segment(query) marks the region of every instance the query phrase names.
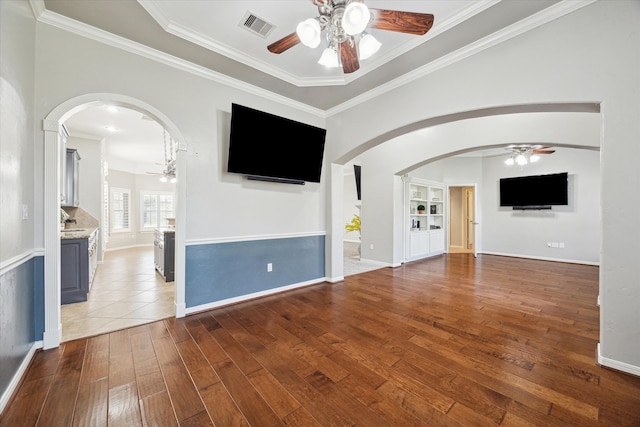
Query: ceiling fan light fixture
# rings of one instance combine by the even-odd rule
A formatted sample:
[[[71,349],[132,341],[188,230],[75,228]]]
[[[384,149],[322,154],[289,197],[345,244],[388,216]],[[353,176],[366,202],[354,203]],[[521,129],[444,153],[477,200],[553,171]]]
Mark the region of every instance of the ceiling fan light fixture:
[[[364,31],[370,20],[371,14],[368,8],[364,3],[353,1],[346,6],[341,24],[345,32],[349,35],[354,35],[359,34]]]
[[[170,179],[170,183],[172,183],[172,184],[177,182],[177,178],[175,176]]]
[[[335,49],[328,47],[324,49],[324,50],[318,62],[318,63],[327,67],[333,68],[337,68],[340,66],[337,53]]]
[[[379,50],[381,46],[381,44],[375,37],[370,34],[364,34],[360,40],[358,45],[359,49],[359,59],[363,60],[369,58]]]
[[[536,154],[532,154],[529,159],[529,162],[538,162],[536,161],[540,160],[540,156],[539,156]]]
[[[321,31],[320,26],[318,20],[310,18],[306,20],[299,23],[296,28],[296,32],[301,42],[305,45],[311,48],[315,48],[320,44],[321,40]]]
[[[528,162],[526,157],[522,154],[518,154],[515,159],[515,162],[519,165],[526,165]]]
[[[167,176],[163,175],[164,176],[161,176],[159,180],[164,183],[168,182],[168,180]]]
[[[505,160],[505,164],[509,166],[513,165],[515,162],[513,157],[509,157],[509,158]]]

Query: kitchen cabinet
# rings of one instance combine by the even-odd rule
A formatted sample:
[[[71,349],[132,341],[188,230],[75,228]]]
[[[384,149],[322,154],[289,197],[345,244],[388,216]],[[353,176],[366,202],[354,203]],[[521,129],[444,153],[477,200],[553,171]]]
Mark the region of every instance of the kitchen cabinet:
[[[174,281],[175,236],[175,230],[168,228],[155,229],[154,244],[154,260],[155,268],[160,274],[166,282]]]
[[[95,272],[97,265],[96,259],[97,255],[97,239],[98,231],[96,228],[88,237],[68,238],[61,239],[61,303],[66,304],[86,301]]]
[[[64,185],[64,190],[62,194],[61,206],[66,207],[79,207],[79,165],[80,157],[76,149],[66,149],[66,159]]]

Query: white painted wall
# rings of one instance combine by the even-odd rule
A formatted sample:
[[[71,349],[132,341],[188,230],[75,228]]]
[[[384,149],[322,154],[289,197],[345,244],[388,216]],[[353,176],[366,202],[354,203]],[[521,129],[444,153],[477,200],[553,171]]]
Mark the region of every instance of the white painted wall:
[[[0,179],[2,190],[0,194],[0,263],[32,251],[34,247],[34,225],[37,219],[33,193],[35,175],[33,162],[34,114],[34,73],[35,27],[32,13],[28,2],[9,0],[0,2],[0,49],[2,56],[0,63]],[[28,219],[22,219],[22,205],[26,205],[28,212]]]
[[[489,49],[367,102],[367,108],[357,107],[342,111],[328,120],[329,133],[334,133],[332,159],[347,161],[342,156],[386,140],[385,135],[394,135],[394,130],[426,118],[496,106],[538,103],[600,102],[602,124],[596,131],[596,138],[601,139],[601,227],[602,235],[600,281],[601,324],[600,363],[640,374],[640,285],[637,279],[640,274],[640,265],[636,259],[640,249],[640,223],[636,220],[640,206],[640,171],[637,160],[640,156],[640,127],[637,122],[640,115],[640,25],[640,1],[599,1],[520,36]],[[442,151],[455,150],[460,141],[453,139],[440,139]],[[383,205],[379,212],[387,215],[371,225],[383,227],[394,221]],[[467,148],[477,145],[475,139],[483,134],[471,133],[465,139]],[[381,191],[389,191],[388,178],[374,186]],[[375,200],[388,205],[391,199],[381,197]],[[385,235],[380,238],[388,244],[392,238]],[[384,259],[391,259],[393,255],[385,252]],[[426,159],[437,155],[437,149]]]
[[[442,182],[450,186],[478,184],[476,197],[478,205],[478,214],[475,219],[479,222],[482,246],[478,248],[480,252],[485,253],[596,264],[600,261],[601,230],[600,197],[600,151],[556,147],[556,153],[542,157],[541,161],[523,167],[504,165],[507,156],[489,157],[453,157],[433,162],[411,172],[410,176]],[[499,208],[499,178],[556,173],[569,172],[569,206],[554,206],[551,211],[514,211],[510,208]],[[547,247],[546,242],[561,242],[566,245],[563,249]]]
[[[602,138],[602,266],[601,271],[602,361],[640,367],[640,287],[636,282],[640,269],[634,257],[640,250],[640,226],[635,218],[640,205],[638,160],[640,132],[637,119],[640,115],[640,48],[640,4],[636,1],[601,1],[379,96],[353,108],[329,113],[326,161],[344,163],[353,155],[403,133],[397,129],[439,116],[498,106],[573,102],[601,104],[602,114],[595,114],[597,126],[568,118],[557,124],[534,128],[511,128],[503,123],[513,117],[501,117],[482,133],[480,124],[471,129],[461,122],[454,126],[443,125],[386,143],[368,153],[362,168],[380,173],[367,175],[367,185],[363,187],[363,211],[378,215],[363,215],[363,250],[375,243],[375,250],[363,258],[397,261],[401,191],[399,174],[420,165],[420,159],[430,159],[474,147],[520,141],[599,146]],[[183,72],[39,23],[38,28],[36,117],[42,118],[58,104],[76,95],[96,92],[121,93],[150,104],[172,119],[187,139],[187,240],[196,241],[223,237],[308,232],[329,229],[330,236],[343,236],[343,174],[338,181],[331,178],[302,187],[250,182],[224,172],[231,101],[322,127],[326,121],[303,106],[279,101],[265,93],[244,90]],[[41,195],[44,187],[38,178],[43,165],[42,132],[36,132],[36,194]],[[326,182],[337,199],[325,206]],[[327,215],[332,219],[327,228],[324,220]]]
[[[480,183],[481,179],[476,177],[482,168],[477,166],[472,169],[461,167],[450,169],[433,163],[433,159],[447,157],[450,153],[462,152],[473,147],[487,147],[517,142],[545,141],[555,146],[562,145],[598,147],[600,143],[599,132],[601,121],[599,113],[522,113],[469,119],[436,126],[398,137],[377,146],[361,156],[363,168],[377,172],[367,176],[367,185],[363,187],[362,210],[371,214],[363,217],[363,237],[362,258],[397,264],[404,260],[402,243],[403,227],[402,210],[395,213],[392,207],[403,203],[403,192],[394,183],[398,178],[394,176],[428,163],[430,172],[422,177],[441,182],[449,179],[456,184],[476,182]],[[375,230],[375,234],[366,231]],[[372,243],[375,249],[370,250]]]
[[[186,231],[187,240],[195,241],[243,236],[257,236],[324,231],[325,179],[321,184],[309,183],[303,186],[247,181],[243,176],[227,174],[226,169],[231,103],[234,102],[324,128],[324,118],[310,113],[310,109],[292,102],[278,102],[274,96],[260,96],[192,74],[188,74],[171,67],[52,27],[46,24],[39,24],[38,31],[37,79],[38,91],[36,110],[37,117],[44,117],[57,105],[79,94],[96,93],[124,94],[152,105],[172,119],[187,140],[187,170],[179,171],[186,175],[187,224]],[[36,170],[42,166],[42,132],[36,135]],[[266,132],[265,143],[283,136]],[[41,193],[43,187],[38,183],[35,188]],[[73,77],[68,73],[73,69]]]
[[[488,158],[483,163],[482,220],[482,252],[488,253],[524,255],[536,258],[546,258],[600,264],[601,230],[600,195],[600,155],[598,151],[572,149],[564,148],[536,163],[522,168],[504,165],[502,158]],[[569,172],[569,206],[555,206],[549,211],[515,211],[510,208],[499,207],[499,179],[506,177],[554,173]],[[564,242],[564,249],[546,247],[548,242]]]

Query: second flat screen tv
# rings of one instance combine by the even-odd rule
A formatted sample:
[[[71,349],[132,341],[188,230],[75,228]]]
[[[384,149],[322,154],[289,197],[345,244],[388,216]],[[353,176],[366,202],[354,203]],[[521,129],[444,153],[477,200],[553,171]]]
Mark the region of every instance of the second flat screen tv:
[[[228,172],[247,175],[251,179],[301,184],[308,182],[320,182],[326,133],[325,129],[320,128],[254,109],[236,104],[232,104],[228,165]]]
[[[554,174],[527,176],[500,179],[500,206],[505,207],[513,207],[513,209],[549,209],[554,205],[568,205],[568,172]]]

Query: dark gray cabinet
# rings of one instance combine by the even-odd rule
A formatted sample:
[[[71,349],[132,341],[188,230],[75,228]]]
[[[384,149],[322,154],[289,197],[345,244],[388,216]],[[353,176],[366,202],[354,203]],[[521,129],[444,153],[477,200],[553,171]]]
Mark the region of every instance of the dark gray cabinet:
[[[171,229],[155,229],[154,248],[154,259],[155,269],[159,272],[166,282],[174,281],[174,269],[175,247],[175,231]]]
[[[88,295],[97,266],[97,258],[98,230],[96,229],[87,237],[79,238],[61,239],[61,303],[66,304],[87,301]]]
[[[61,206],[66,207],[79,207],[79,165],[80,157],[76,149],[66,149],[66,162],[64,174],[64,188],[62,195]]]
[[[64,304],[86,301],[89,290],[89,267],[88,238],[80,238],[76,239],[61,239],[61,303]]]

